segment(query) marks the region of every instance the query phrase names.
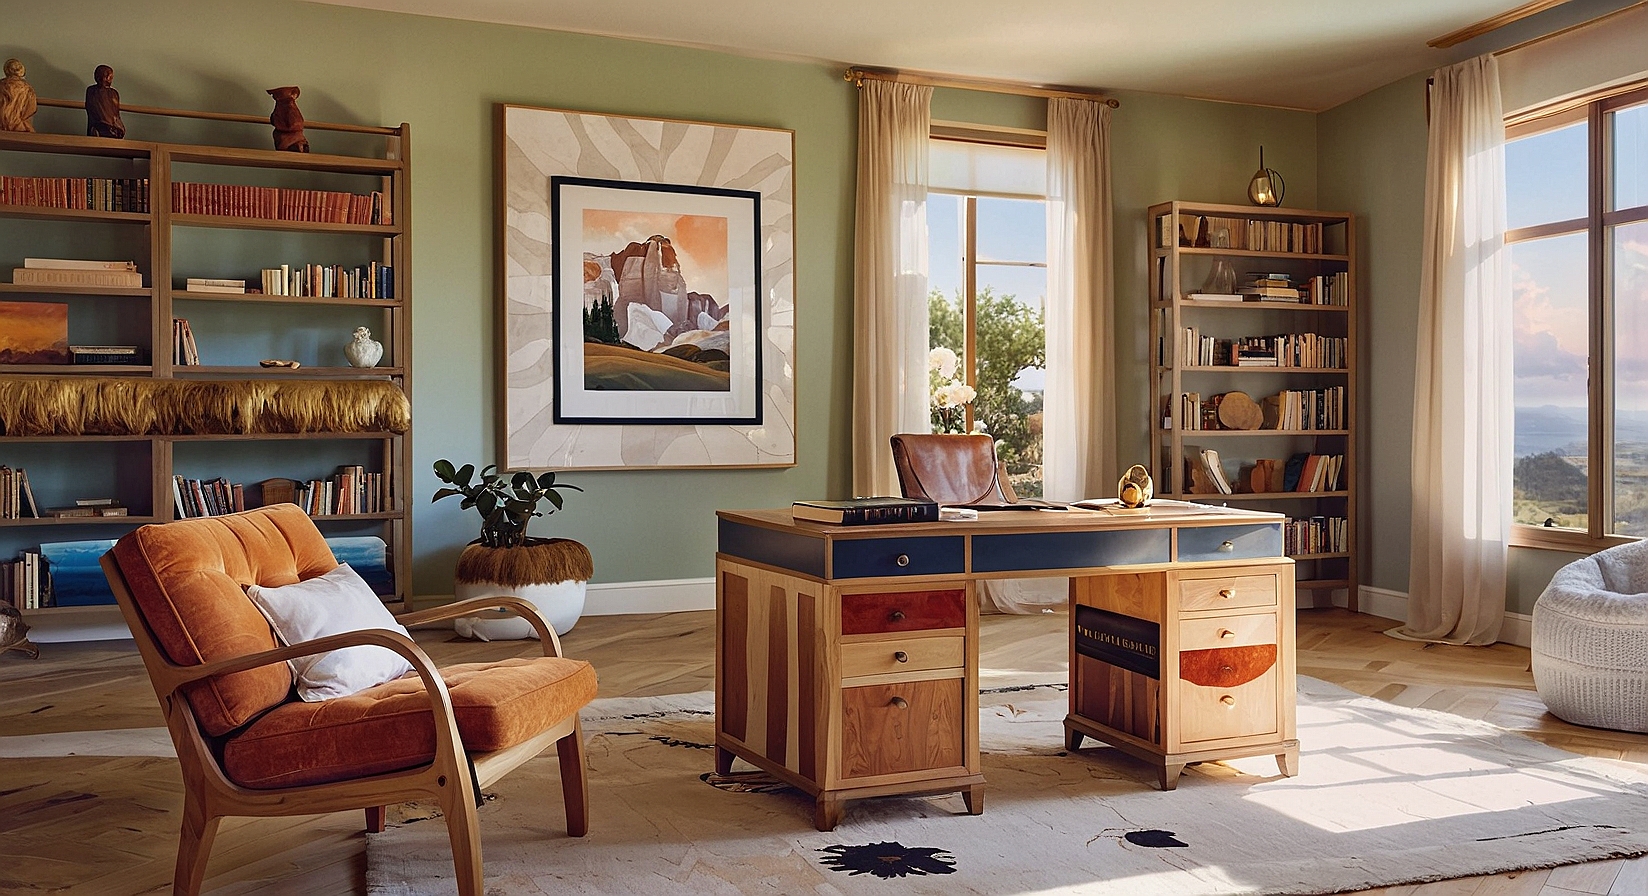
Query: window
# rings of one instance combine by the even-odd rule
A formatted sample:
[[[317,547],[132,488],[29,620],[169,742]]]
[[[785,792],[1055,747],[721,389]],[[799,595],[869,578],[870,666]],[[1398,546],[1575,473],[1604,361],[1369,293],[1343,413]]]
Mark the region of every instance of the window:
[[[1508,128],[1506,152],[1508,243],[1512,272],[1515,377],[1514,522],[1601,540],[1613,536],[1648,536],[1648,88],[1637,88]]]
[[[929,234],[929,347],[950,350],[959,362],[948,380],[943,369],[933,371],[935,431],[985,431],[995,438],[998,457],[1006,463],[1011,484],[1020,496],[1039,497],[1042,493],[1042,412],[1046,349],[1044,322],[1046,285],[1045,151],[1040,149],[937,139],[931,142],[931,172],[927,211]],[[937,407],[953,400],[939,391],[953,382],[974,388],[977,397],[963,406]]]

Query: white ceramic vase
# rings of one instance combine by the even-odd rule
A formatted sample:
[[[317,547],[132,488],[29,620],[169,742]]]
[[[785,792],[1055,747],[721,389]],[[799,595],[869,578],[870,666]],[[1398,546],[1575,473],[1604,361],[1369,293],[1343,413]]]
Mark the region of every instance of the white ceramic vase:
[[[568,581],[533,584],[522,586],[507,586],[489,582],[454,582],[455,598],[460,600],[498,595],[515,595],[533,604],[559,636],[571,630],[581,616],[585,601],[587,581]],[[486,641],[536,638],[536,633],[529,622],[517,616],[503,617],[465,617],[455,620],[454,628],[461,637],[471,637]]]
[[[345,355],[352,366],[359,368],[368,368],[376,366],[381,359],[384,351],[382,343],[372,339],[369,328],[357,327],[353,333],[353,339],[344,349]]]

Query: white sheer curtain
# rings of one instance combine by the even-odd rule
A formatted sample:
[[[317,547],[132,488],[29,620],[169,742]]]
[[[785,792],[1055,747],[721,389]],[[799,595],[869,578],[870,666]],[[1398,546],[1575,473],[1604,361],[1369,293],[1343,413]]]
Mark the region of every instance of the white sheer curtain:
[[[1112,238],[1112,202],[1109,135],[1110,109],[1100,101],[1054,97],[1048,101],[1047,176],[1047,377],[1044,398],[1044,494],[1052,500],[1073,500],[1113,495],[1117,482],[1114,378]]]
[[[1407,625],[1390,631],[1398,637],[1455,644],[1488,645],[1497,639],[1504,615],[1507,543],[1511,517],[1512,406],[1512,335],[1508,261],[1505,250],[1504,122],[1496,60],[1484,56],[1435,72],[1431,97],[1412,456],[1412,540]]]
[[[859,496],[900,494],[888,439],[898,432],[929,432],[927,349],[928,242],[926,216],[931,87],[866,79],[860,91],[856,212],[854,334],[853,489]]]

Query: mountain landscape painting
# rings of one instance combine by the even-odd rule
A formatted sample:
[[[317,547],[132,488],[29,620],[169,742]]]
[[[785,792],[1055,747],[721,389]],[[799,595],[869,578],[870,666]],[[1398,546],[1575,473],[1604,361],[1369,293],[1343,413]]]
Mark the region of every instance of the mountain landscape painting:
[[[728,273],[728,219],[722,216],[654,213],[588,208],[583,211],[583,378],[586,391],[726,391],[730,389],[730,323],[727,319]]]
[[[67,364],[71,362],[68,338],[68,306],[62,303],[16,302],[0,302],[0,364]]]

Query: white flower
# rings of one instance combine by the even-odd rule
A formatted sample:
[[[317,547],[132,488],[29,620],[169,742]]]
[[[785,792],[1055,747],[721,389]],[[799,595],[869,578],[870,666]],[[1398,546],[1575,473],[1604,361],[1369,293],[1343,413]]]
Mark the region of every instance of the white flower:
[[[940,346],[932,349],[929,353],[928,364],[930,371],[937,371],[942,379],[949,380],[954,376],[958,366],[958,358],[955,352],[948,348]]]
[[[972,401],[976,396],[976,391],[971,387],[963,383],[952,383],[935,390],[933,397],[935,405],[940,408],[958,407]]]

